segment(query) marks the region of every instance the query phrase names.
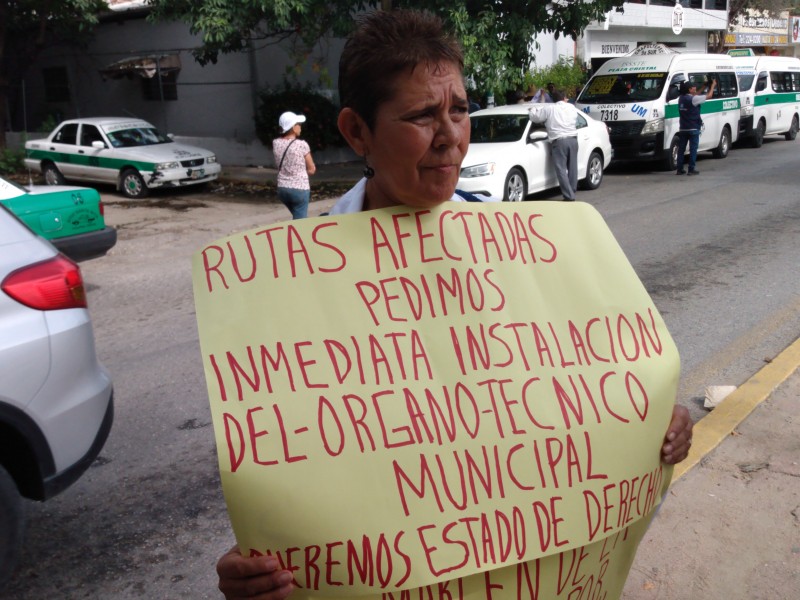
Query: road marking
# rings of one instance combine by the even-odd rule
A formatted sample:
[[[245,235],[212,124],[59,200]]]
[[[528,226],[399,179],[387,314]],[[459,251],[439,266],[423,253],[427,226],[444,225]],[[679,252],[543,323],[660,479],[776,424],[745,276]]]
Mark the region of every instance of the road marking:
[[[672,479],[673,484],[722,442],[754,409],[771,395],[779,385],[795,372],[800,364],[800,337],[769,363],[733,392],[709,414],[696,423],[693,429],[693,443],[687,459],[675,466]]]

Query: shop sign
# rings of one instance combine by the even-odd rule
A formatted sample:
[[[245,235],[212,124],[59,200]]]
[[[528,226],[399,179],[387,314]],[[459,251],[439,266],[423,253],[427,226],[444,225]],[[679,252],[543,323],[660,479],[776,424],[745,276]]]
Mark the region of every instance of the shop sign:
[[[742,33],[736,32],[734,33],[727,33],[725,36],[725,45],[734,46],[765,46],[788,45],[788,36],[785,34],[771,34],[747,32]]]

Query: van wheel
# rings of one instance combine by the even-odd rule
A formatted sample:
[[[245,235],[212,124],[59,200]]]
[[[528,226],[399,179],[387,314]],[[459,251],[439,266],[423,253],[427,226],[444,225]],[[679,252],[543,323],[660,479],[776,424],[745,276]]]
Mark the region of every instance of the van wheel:
[[[586,171],[586,177],[580,183],[580,188],[587,190],[593,190],[598,188],[602,181],[604,172],[603,159],[601,154],[597,151],[593,151],[588,159]]]
[[[787,132],[784,133],[785,139],[788,141],[792,141],[796,139],[799,128],[800,130],[800,125],[798,122],[798,116],[794,114],[790,128]]]
[[[7,582],[14,570],[19,559],[22,543],[24,527],[24,508],[22,499],[13,480],[4,468],[0,465],[0,589]]]
[[[505,181],[503,201],[519,202],[525,199],[526,184],[525,177],[521,170],[515,167],[510,170]]]
[[[764,120],[760,120],[757,125],[754,131],[752,142],[752,146],[755,148],[759,148],[762,146],[764,138],[766,128]]]
[[[122,172],[120,183],[121,190],[126,197],[134,199],[138,199],[146,197],[148,194],[148,189],[141,175],[135,169],[128,169]]]
[[[678,156],[679,140],[677,136],[675,136],[670,144],[669,153],[663,164],[665,170],[672,171],[677,171],[677,166]]]
[[[65,185],[65,180],[62,174],[55,164],[51,163],[46,163],[42,165],[42,174],[47,185]]]
[[[729,129],[726,125],[723,129],[718,146],[712,151],[713,157],[720,159],[725,158],[728,154],[730,149],[731,141],[731,134]]]

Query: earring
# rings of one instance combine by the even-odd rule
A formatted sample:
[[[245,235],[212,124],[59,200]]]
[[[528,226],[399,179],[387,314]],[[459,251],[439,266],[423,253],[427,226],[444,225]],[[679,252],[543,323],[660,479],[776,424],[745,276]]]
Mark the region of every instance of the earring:
[[[373,168],[369,166],[368,162],[367,164],[367,159],[365,154],[365,166],[363,170],[363,174],[366,179],[370,179],[375,176],[374,175],[375,173]]]

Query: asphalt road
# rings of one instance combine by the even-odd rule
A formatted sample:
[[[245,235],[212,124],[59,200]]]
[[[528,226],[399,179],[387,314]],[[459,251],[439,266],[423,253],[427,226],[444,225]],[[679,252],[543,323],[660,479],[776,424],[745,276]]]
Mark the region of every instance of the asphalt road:
[[[287,218],[288,213],[281,205],[208,194],[182,193],[134,203],[106,193],[107,220],[119,229],[119,243],[109,256],[83,263],[99,356],[114,376],[117,407],[115,426],[99,460],[76,485],[46,504],[28,504],[29,528],[21,567],[0,598],[115,598],[218,598],[214,565],[218,556],[233,543],[218,480],[215,449],[198,345],[190,278],[190,255],[201,246],[224,235]],[[740,384],[800,335],[800,192],[797,185],[797,143],[772,137],[759,149],[734,149],[724,161],[701,155],[698,178],[679,177],[638,165],[614,165],[597,191],[579,193],[579,200],[592,203],[605,218],[662,313],[681,353],[683,370],[679,398],[700,419],[704,386],[714,384]],[[313,203],[314,214],[329,209],[331,199]],[[559,197],[556,191],[536,195],[533,200]]]

